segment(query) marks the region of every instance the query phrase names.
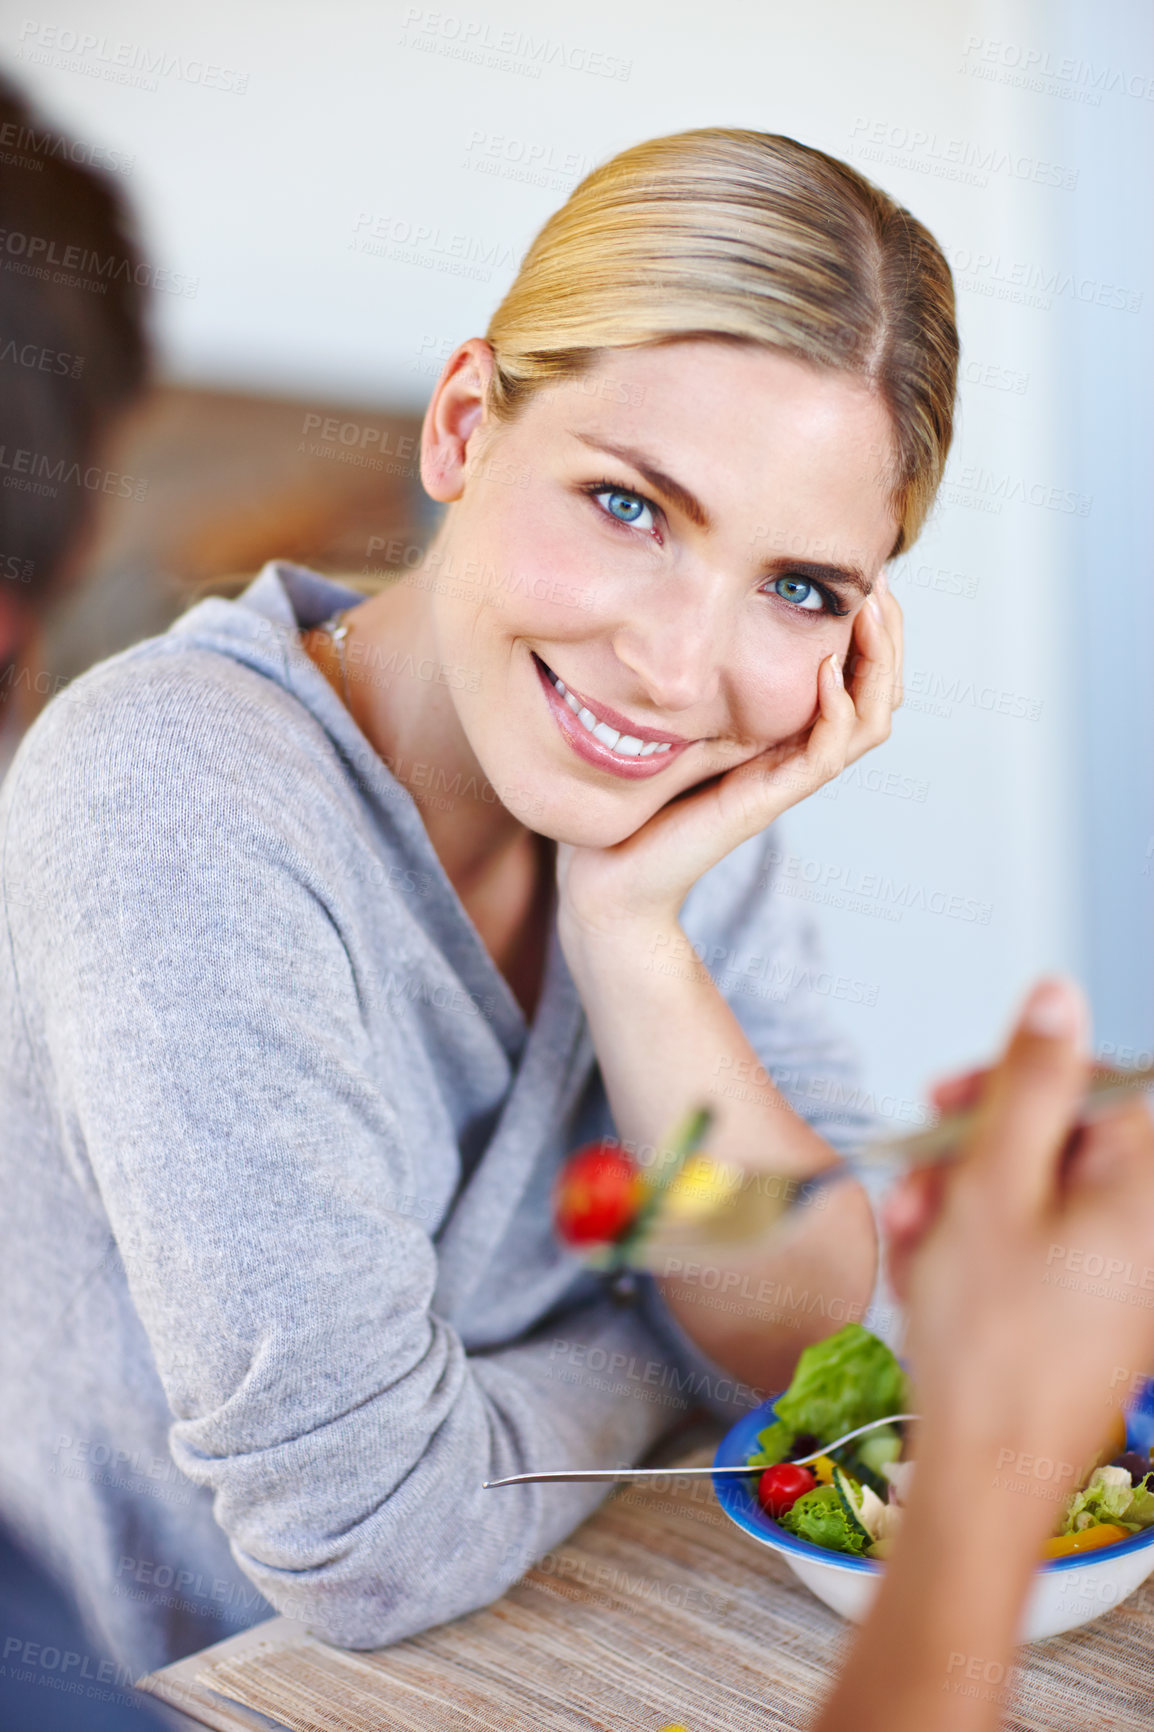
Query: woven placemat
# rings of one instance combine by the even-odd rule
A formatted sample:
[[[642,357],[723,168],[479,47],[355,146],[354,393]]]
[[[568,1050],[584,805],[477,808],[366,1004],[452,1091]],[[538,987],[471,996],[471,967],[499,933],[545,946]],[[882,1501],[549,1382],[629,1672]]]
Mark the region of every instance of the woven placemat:
[[[800,1584],[781,1559],[737,1529],[719,1510],[708,1482],[671,1479],[623,1489],[494,1605],[380,1651],[352,1652],[331,1648],[285,1620],[275,1620],[142,1682],[173,1700],[163,1681],[179,1686],[186,1713],[215,1703],[211,1726],[277,1724],[297,1732],[628,1732],[656,1732],[674,1722],[693,1732],[764,1732],[809,1726],[852,1632]],[[1093,1625],[1023,1650],[1004,1724],[1014,1732],[1154,1728],[1154,1594],[1145,1587]],[[222,1698],[256,1712],[230,1724]],[[961,1680],[957,1688],[979,1691],[990,1686]]]

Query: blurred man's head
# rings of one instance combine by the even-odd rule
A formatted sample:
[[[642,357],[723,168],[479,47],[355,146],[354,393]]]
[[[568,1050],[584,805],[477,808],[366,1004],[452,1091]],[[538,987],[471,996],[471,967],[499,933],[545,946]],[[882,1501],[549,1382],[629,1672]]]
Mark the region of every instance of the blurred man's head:
[[[33,111],[8,80],[0,78],[0,481],[0,669],[11,668],[39,617],[66,585],[99,492],[80,480],[96,458],[113,423],[142,387],[147,367],[142,263],[126,205],[107,177],[75,161],[66,135]]]

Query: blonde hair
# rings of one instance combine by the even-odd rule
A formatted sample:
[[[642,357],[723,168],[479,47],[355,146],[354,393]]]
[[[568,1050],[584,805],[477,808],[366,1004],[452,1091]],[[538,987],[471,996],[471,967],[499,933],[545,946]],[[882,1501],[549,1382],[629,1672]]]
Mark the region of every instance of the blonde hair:
[[[626,150],[589,174],[539,232],[485,334],[496,355],[489,404],[495,421],[510,421],[539,386],[583,373],[603,350],[701,337],[736,338],[767,345],[815,365],[861,376],[888,407],[897,451],[892,503],[900,528],[890,558],[912,545],[934,500],[951,441],[958,355],[953,283],[948,264],[930,231],[849,165],[787,137],[740,129],[704,128],[647,141]]]

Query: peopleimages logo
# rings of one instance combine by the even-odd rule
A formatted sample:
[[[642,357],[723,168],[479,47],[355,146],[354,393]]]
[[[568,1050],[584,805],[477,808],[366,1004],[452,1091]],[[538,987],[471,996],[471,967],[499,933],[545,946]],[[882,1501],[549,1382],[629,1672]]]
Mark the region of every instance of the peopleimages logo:
[[[596,166],[596,160],[574,150],[563,150],[554,142],[524,139],[508,134],[475,128],[468,137],[463,165],[466,170],[546,188],[566,190]]]
[[[357,214],[348,246],[353,251],[399,263],[407,263],[483,282],[490,282],[494,269],[512,269],[517,262],[511,249],[503,243],[463,232],[446,232],[438,224],[411,220],[400,216],[362,211]]]
[[[83,373],[84,358],[32,343],[0,338],[0,362],[19,366],[23,368],[78,378]]]
[[[1087,518],[1092,510],[1093,496],[1043,481],[1031,480],[1025,477],[991,470],[981,465],[966,465],[941,486],[941,498],[946,503],[966,506],[998,514],[1005,503],[1020,503]]]
[[[443,10],[411,6],[406,9],[398,45],[440,54],[496,70],[512,72],[539,79],[543,68],[548,66],[619,81],[629,81],[633,62],[587,45],[534,36],[513,27],[495,30],[488,20],[466,17]]]
[[[0,159],[13,165],[41,169],[44,160],[53,158],[125,175],[132,174],[136,158],[121,151],[87,143],[47,129],[11,121],[0,125]]]
[[[51,268],[57,271],[53,281],[72,281],[73,285],[104,293],[109,281],[132,282],[139,286],[192,298],[196,295],[199,281],[147,263],[112,254],[104,255],[78,244],[58,244],[56,239],[0,228],[0,248],[4,255],[4,268],[48,280]]]
[[[107,1658],[97,1659],[92,1655],[27,1640],[20,1636],[9,1636],[5,1639],[1,1669],[6,1672],[11,1666],[11,1676],[15,1682],[43,1682],[35,1673],[24,1677],[16,1668],[18,1663],[29,1668],[38,1668],[49,1674],[59,1673],[62,1681],[67,1679],[72,1693],[83,1693],[101,1700],[116,1700],[109,1690],[83,1692],[78,1689],[80,1683],[115,1686],[120,1690],[130,1690],[134,1682],[135,1671]]]
[[[156,48],[26,19],[21,30],[17,58],[152,91],[158,90],[158,76],[227,93],[245,94],[249,74],[195,56],[187,57]]]
[[[964,47],[961,71],[1034,91],[1075,98],[1099,106],[1103,93],[1149,101],[1154,99],[1154,74],[1147,70],[1138,71],[1106,62],[1096,64],[1077,55],[1059,55],[1049,48],[971,34]]]
[[[947,257],[958,287],[968,292],[1005,300],[1045,311],[1050,309],[1054,300],[1062,297],[1108,309],[1136,313],[1142,308],[1143,295],[1140,290],[1060,268],[1004,258],[1001,254],[960,247],[947,248]]]
[[[11,449],[0,443],[0,485],[20,491],[55,496],[57,484],[74,485],[90,491],[143,500],[147,494],[149,481],[91,464],[82,469],[78,462],[67,463],[61,456],[56,458],[24,448]]]
[[[873,871],[863,871],[848,863],[824,862],[772,848],[767,855],[768,869],[759,875],[759,887],[776,894],[820,902],[898,922],[906,911],[920,911],[982,925],[989,925],[993,905],[974,897]]]
[[[998,145],[939,135],[935,130],[858,117],[851,130],[851,154],[986,188],[991,174],[1001,174],[1045,186],[1076,190],[1079,170]]]

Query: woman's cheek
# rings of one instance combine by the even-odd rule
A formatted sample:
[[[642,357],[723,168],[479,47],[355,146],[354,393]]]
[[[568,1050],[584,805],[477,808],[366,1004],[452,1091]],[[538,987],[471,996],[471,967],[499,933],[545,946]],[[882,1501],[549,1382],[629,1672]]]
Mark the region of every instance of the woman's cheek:
[[[791,737],[812,724],[819,712],[818,693],[818,671],[820,660],[811,665],[807,664],[786,669],[778,668],[774,679],[762,683],[751,712],[756,718],[756,732],[764,747],[771,746]]]
[[[488,526],[490,545],[502,551],[506,563],[516,571],[530,576],[551,571],[568,571],[582,564],[580,548],[570,525],[558,512],[536,502],[530,490],[517,498],[515,490],[510,490],[510,496],[495,519],[491,519]]]

